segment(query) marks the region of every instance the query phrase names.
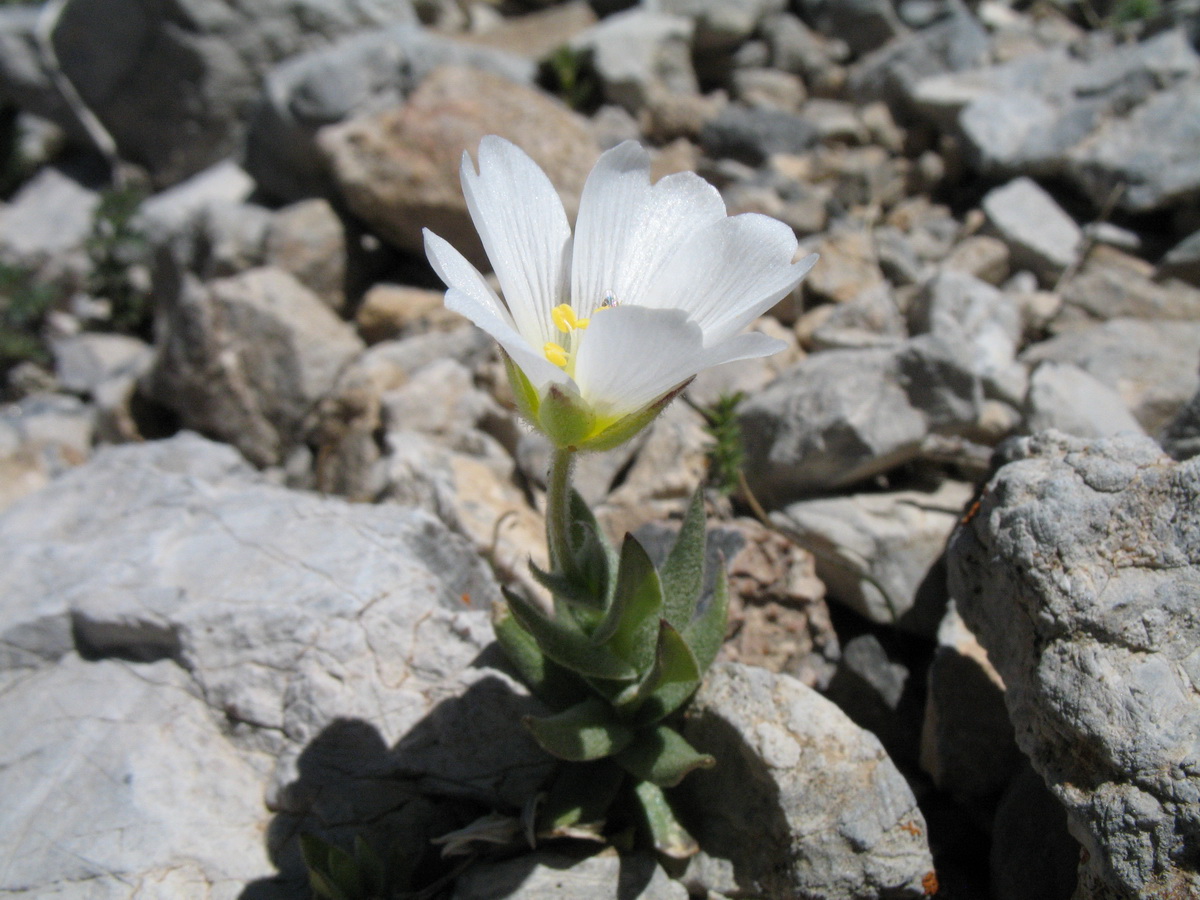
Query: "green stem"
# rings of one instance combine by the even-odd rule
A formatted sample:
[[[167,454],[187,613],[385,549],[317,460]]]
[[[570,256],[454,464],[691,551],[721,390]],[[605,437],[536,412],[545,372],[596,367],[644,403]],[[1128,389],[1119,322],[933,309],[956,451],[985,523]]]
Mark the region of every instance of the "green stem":
[[[547,486],[546,525],[550,567],[553,572],[566,573],[570,561],[569,542],[570,512],[570,472],[574,459],[574,451],[567,449],[554,449],[552,454]]]

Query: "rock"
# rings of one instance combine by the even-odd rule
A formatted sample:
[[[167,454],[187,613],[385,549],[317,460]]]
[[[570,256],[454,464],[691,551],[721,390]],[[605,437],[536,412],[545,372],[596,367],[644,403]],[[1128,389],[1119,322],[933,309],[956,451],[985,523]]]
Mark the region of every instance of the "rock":
[[[908,330],[893,293],[886,283],[879,283],[863,290],[848,301],[834,305],[825,305],[814,308],[797,326],[798,333],[807,347],[814,351],[876,347],[899,346],[908,336]]]
[[[1196,231],[1178,243],[1167,252],[1159,263],[1158,276],[1164,278],[1177,278],[1196,286],[1200,287],[1200,231]]]
[[[1083,846],[1076,896],[1143,897],[1189,896],[1200,891],[1200,879],[1194,867],[1197,799],[1200,795],[1195,739],[1200,719],[1195,673],[1200,636],[1195,600],[1200,580],[1196,567],[1200,473],[1195,464],[1171,462],[1150,439],[1131,436],[1089,442],[1050,432],[1014,443],[1005,464],[992,479],[978,511],[951,541],[948,557],[951,591],[966,622],[978,636],[1007,686],[1006,700],[1019,745],[1069,815],[1071,831]]]
[[[683,880],[694,893],[706,890],[762,896],[829,898],[922,897],[933,871],[923,819],[909,788],[874,736],[857,727],[829,701],[790,677],[732,663],[715,665],[689,708],[682,733],[697,749],[714,754],[719,761],[714,769],[692,773],[677,793],[689,828],[705,850],[691,864]]]
[[[1154,95],[1123,117],[1110,119],[1066,155],[1066,175],[1101,209],[1115,194],[1117,207],[1128,212],[1145,213],[1194,203],[1200,195],[1200,165],[1193,151],[1200,134],[1200,78],[1194,77]],[[1193,72],[1200,67],[1200,62],[1193,62]]]
[[[1027,348],[1020,357],[1023,362],[1032,365],[1046,361],[1073,364],[1115,390],[1147,433],[1156,434],[1194,394],[1200,382],[1196,372],[1200,351],[1200,322],[1159,321],[1119,318],[1101,324],[1061,334]]]
[[[786,12],[767,17],[763,22],[761,30],[768,44],[769,61],[773,69],[803,76],[805,84],[815,89],[845,79],[840,64],[846,61],[850,51],[844,42],[830,39],[812,30],[797,16]]]
[[[231,160],[224,160],[146,199],[139,207],[136,223],[154,245],[164,245],[215,206],[238,206],[248,201],[255,187],[254,181],[247,172]]]
[[[650,7],[659,11],[692,19],[695,24],[695,49],[699,54],[730,50],[743,42],[753,34],[762,20],[770,15],[782,12],[787,5],[785,0],[651,0]]]
[[[862,55],[881,47],[906,31],[892,3],[887,0],[843,0],[839,2],[823,2],[819,0],[804,0],[798,5],[822,33],[845,42],[854,55]]]
[[[892,659],[884,646],[874,634],[866,633],[854,637],[845,643],[837,669],[823,694],[858,725],[878,737],[893,759],[909,765],[917,756],[918,732],[914,724],[920,716],[921,702],[911,689],[911,673],[908,667]]]
[[[330,204],[325,199],[312,199],[290,205],[276,212],[270,222],[265,238],[264,254],[266,263],[289,273],[319,297],[332,309],[340,312],[345,305],[346,297],[348,238],[347,228]]]
[[[423,254],[422,227],[430,228],[482,267],[487,268],[482,246],[469,219],[458,176],[463,151],[475,154],[480,138],[493,133],[517,142],[540,165],[567,201],[568,212],[572,216],[584,181],[600,152],[583,119],[540,92],[480,71],[449,67],[437,70],[426,79],[403,106],[322,130],[319,141],[340,191],[350,209],[382,237],[401,249]]]
[[[972,815],[985,821],[996,799],[1007,789],[1023,764],[1004,701],[1005,686],[978,640],[962,620],[952,599],[937,630],[937,645],[928,673],[926,705],[921,737],[920,766],[933,780],[937,787],[965,806]]]
[[[526,58],[535,62],[541,61],[597,23],[597,14],[586,0],[568,0],[562,3],[501,20],[496,26],[480,32],[461,35],[462,40]]]
[[[363,347],[348,325],[338,320],[323,302],[289,275],[277,269],[263,268],[203,285],[187,275],[166,305],[157,344],[158,359],[143,383],[148,395],[179,415],[185,427],[202,430],[227,440],[258,465],[277,464],[302,437],[315,404],[331,390],[340,371]]]
[[[705,154],[714,159],[732,158],[754,167],[761,166],[771,154],[796,154],[816,144],[820,136],[815,126],[799,116],[783,111],[767,109],[751,109],[730,104],[704,126],[700,135],[700,142]]]
[[[1185,460],[1200,454],[1200,389],[1168,424],[1164,430],[1161,441],[1164,450],[1177,460]]]
[[[64,390],[84,396],[93,395],[101,385],[113,379],[138,377],[145,371],[152,355],[152,348],[139,339],[119,334],[84,332],[54,340],[51,345],[55,361],[55,374],[59,384]]]
[[[490,900],[499,896],[513,900],[556,900],[563,897],[595,900],[687,900],[687,890],[679,882],[671,880],[653,859],[609,853],[580,859],[550,851],[541,851],[496,863],[484,863],[472,866],[457,880],[450,900]]]
[[[770,508],[802,496],[845,488],[916,458],[928,433],[959,434],[973,427],[981,415],[982,385],[960,349],[928,334],[893,348],[827,351],[807,358],[743,404],[739,417],[745,441],[746,461],[744,468],[752,492]]]
[[[804,292],[818,302],[844,303],[883,284],[885,279],[869,237],[861,231],[834,230],[822,237],[816,248],[822,263],[813,270],[803,283]]]
[[[582,54],[600,82],[605,100],[635,114],[650,104],[657,94],[670,92],[691,95],[699,90],[691,59],[691,44],[694,26],[688,18],[653,11],[646,7],[637,7],[605,18],[598,24],[573,39],[571,47]]]
[[[87,466],[69,473],[0,517],[0,580],[6,601],[1,617],[4,713],[35,725],[3,738],[5,857],[21,861],[5,873],[3,888],[78,898],[163,881],[160,896],[189,896],[202,885],[215,896],[234,896],[277,864],[290,897],[305,895],[293,834],[303,829],[330,837],[384,834],[432,792],[444,810],[463,797],[476,804],[520,806],[547,772],[542,754],[515,724],[523,710],[534,711],[513,681],[493,669],[469,667],[491,639],[486,610],[498,591],[487,567],[461,540],[420,510],[355,505],[266,485],[233,451],[185,433],[169,441],[101,450]]]
[[[1059,275],[1076,261],[1082,239],[1082,233],[1078,226],[1038,184],[1030,179],[1022,177],[991,191],[983,198],[982,205],[990,226],[1008,246],[1014,266],[1023,266],[1033,270],[1047,285],[1052,285]]]
[[[1048,361],[1037,364],[1030,377],[1029,390],[1024,407],[1024,429],[1030,433],[1051,429],[1082,438],[1111,437],[1123,432],[1146,433],[1116,390],[1075,365]]]
[[[330,45],[288,58],[267,72],[261,97],[249,124],[246,165],[264,191],[271,195],[289,201],[332,192],[333,186],[315,141],[319,129],[362,115],[374,114],[399,104],[435,69],[441,66],[460,66],[489,72],[521,84],[531,84],[537,67],[529,60],[483,46],[459,41],[410,25],[403,24],[344,37]]]
[[[796,113],[807,97],[803,81],[795,75],[768,68],[739,68],[733,72],[731,88],[734,100],[752,108],[773,109]]]
[[[1154,268],[1149,263],[1110,247],[1098,246],[1092,249],[1077,273],[1065,281],[1061,289],[1063,307],[1052,323],[1053,328],[1059,331],[1120,317],[1129,317],[1158,320],[1195,320],[1200,318],[1200,290],[1175,281],[1160,283],[1153,280]]]
[[[992,832],[993,837],[990,855],[991,895],[996,900],[1023,900],[1036,896],[1051,900],[1068,900],[1073,896],[1077,881],[1076,871],[1081,848],[1068,832],[1066,814],[1037,773],[1026,764],[1010,784],[996,810]]]
[[[368,344],[434,331],[447,331],[462,325],[463,318],[444,309],[444,292],[387,283],[377,283],[367,290],[355,314],[355,322],[360,336]]]
[[[14,404],[0,407],[0,509],[6,508],[20,498],[37,490],[62,473],[85,462],[90,455],[96,424],[96,412],[75,397],[59,394],[33,394]]]
[[[256,97],[260,79],[272,64],[292,54],[326,44],[344,34],[397,21],[416,22],[409,0],[340,0],[330,3],[307,0],[273,0],[267,9],[257,2],[200,0],[149,7],[137,0],[87,0],[67,5],[53,35],[56,53],[65,73],[114,140],[122,158],[147,167],[159,187],[172,184],[234,153],[244,131],[243,121]]]
[[[772,515],[772,522],[793,540],[814,553],[818,576],[826,585],[830,598],[842,603],[873,622],[898,626],[916,634],[933,635],[942,616],[946,599],[943,572],[939,564],[946,541],[973,494],[971,485],[948,481],[932,493],[912,490],[800,501],[788,505]]]
[[[26,270],[42,281],[76,281],[90,268],[83,246],[92,228],[93,215],[100,202],[99,194],[60,168],[49,166],[43,168],[21,187],[6,205],[0,206],[0,263]]]
[[[987,235],[972,235],[957,244],[943,262],[943,266],[946,270],[963,272],[992,285],[1001,285],[1010,276],[1010,252],[1007,245],[1000,239]]]

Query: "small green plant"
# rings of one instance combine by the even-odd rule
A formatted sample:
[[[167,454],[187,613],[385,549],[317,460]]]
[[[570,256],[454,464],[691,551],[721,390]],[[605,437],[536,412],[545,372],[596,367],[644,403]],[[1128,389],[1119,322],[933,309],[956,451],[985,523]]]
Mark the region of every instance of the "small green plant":
[[[545,86],[574,110],[585,111],[596,105],[600,97],[600,85],[588,67],[587,52],[564,44],[551,53],[544,61],[542,72]]]
[[[741,430],[737,417],[737,408],[745,396],[742,391],[728,395],[721,395],[712,406],[705,408],[695,407],[706,420],[705,431],[714,439],[707,452],[709,466],[708,483],[727,496],[735,492],[740,486],[742,468],[746,459]]]
[[[316,896],[328,900],[381,900],[389,896],[396,879],[373,848],[360,836],[355,837],[353,854],[310,834],[302,834],[300,838],[301,851],[309,876],[310,886]]]
[[[657,850],[680,859],[696,851],[695,844],[675,818],[661,788],[678,784],[691,770],[713,766],[713,757],[696,751],[668,721],[691,696],[721,645],[726,627],[727,593],[723,577],[708,604],[700,608],[705,550],[705,523],[702,493],[695,495],[674,546],[659,572],[638,540],[627,534],[619,552],[612,547],[579,495],[571,491],[559,541],[555,536],[555,490],[565,490],[565,472],[556,486],[552,467],[549,520],[552,572],[532,568],[536,577],[555,596],[553,617],[511,590],[495,610],[494,625],[498,641],[522,680],[555,711],[552,715],[528,718],[525,723],[541,747],[565,763],[544,804],[537,826],[540,833],[569,834],[600,829],[618,796],[632,801]]]
[[[50,358],[39,334],[45,317],[57,299],[57,292],[51,287],[38,281],[25,269],[0,263],[0,374],[18,363],[26,361],[45,363]]]
[[[136,225],[136,213],[146,193],[137,187],[118,187],[103,192],[93,218],[92,228],[84,246],[92,266],[87,286],[90,293],[111,303],[111,327],[118,332],[141,333],[147,327],[150,313],[149,292],[131,277],[132,268],[145,262],[149,252],[149,244],[146,237]]]
[[[1116,25],[1121,25],[1148,20],[1160,14],[1162,10],[1159,0],[1121,0],[1114,9],[1109,20]]]

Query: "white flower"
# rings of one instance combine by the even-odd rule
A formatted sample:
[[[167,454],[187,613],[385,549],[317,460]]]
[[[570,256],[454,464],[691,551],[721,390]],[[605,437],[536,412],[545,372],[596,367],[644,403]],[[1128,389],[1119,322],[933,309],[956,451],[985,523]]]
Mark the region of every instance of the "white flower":
[[[522,411],[560,447],[601,449],[622,442],[643,426],[698,372],[713,365],[775,353],[786,345],[760,333],[740,333],[751,322],[792,291],[817,260],[813,255],[793,264],[798,244],[790,227],[760,214],[727,215],[718,191],[694,173],[673,174],[650,185],[648,153],[631,140],[601,155],[582,192],[574,238],[559,196],[543,171],[518,146],[490,135],[480,142],[478,173],[465,152],[460,175],[468,208],[503,292],[503,302],[474,267],[444,240],[425,229],[425,248],[431,264],[448,287],[444,304],[491,334],[505,352]]]

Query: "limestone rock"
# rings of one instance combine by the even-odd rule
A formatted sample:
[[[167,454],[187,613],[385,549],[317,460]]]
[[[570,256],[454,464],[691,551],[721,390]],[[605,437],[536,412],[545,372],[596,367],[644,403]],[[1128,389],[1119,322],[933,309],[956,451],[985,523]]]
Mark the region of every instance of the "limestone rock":
[[[1074,364],[1047,361],[1037,365],[1030,377],[1029,390],[1024,407],[1024,428],[1031,433],[1053,428],[1076,437],[1090,438],[1109,437],[1123,432],[1144,433],[1142,427],[1116,390]]]
[[[692,22],[683,17],[654,12],[642,6],[609,16],[587,31],[573,39],[571,46],[585,56],[601,83],[605,100],[635,114],[647,106],[656,95],[667,92],[694,94],[699,89],[691,61]]]
[[[0,263],[25,269],[42,279],[55,281],[77,278],[87,270],[88,264],[82,249],[92,227],[92,216],[99,203],[99,194],[68,172],[56,167],[44,167],[19,189],[7,205],[0,206]]]
[[[1154,281],[1155,270],[1148,262],[1110,247],[1098,246],[1091,251],[1076,274],[1064,283],[1061,290],[1063,307],[1052,323],[1053,330],[1059,331],[1120,317],[1126,317],[1161,320],[1195,320],[1200,318],[1200,290],[1177,281]]]
[[[1068,267],[1074,263],[1083,237],[1078,226],[1036,182],[1023,177],[991,191],[983,198],[982,205],[991,227],[1009,247],[1014,265],[1028,267],[1050,285]]]
[[[158,360],[144,382],[149,395],[178,414],[185,426],[219,436],[237,446],[249,459],[262,466],[277,463],[300,438],[316,403],[330,391],[341,369],[363,348],[360,340],[319,299],[287,273],[266,267],[204,285],[186,275],[167,307],[158,344]]]
[[[924,819],[907,784],[874,736],[858,727],[828,701],[790,677],[732,663],[715,665],[690,707],[682,733],[697,749],[714,754],[720,762],[714,769],[692,773],[677,793],[686,810],[684,820],[704,848],[683,879],[686,883],[727,894],[742,892],[758,896],[832,898],[919,897],[927,893],[923,881],[932,876],[932,863],[926,839]]]
[[[1007,686],[1006,700],[1019,746],[1068,812],[1072,831],[1085,848],[1077,897],[1189,896],[1200,890],[1200,876],[1195,867],[1197,801],[1200,797],[1195,736],[1200,726],[1196,660],[1200,657],[1200,622],[1197,612],[1200,474],[1195,462],[1175,464],[1149,439],[1131,436],[1090,442],[1051,432],[1020,441],[990,483],[978,511],[956,535],[949,548],[950,587],[964,618],[979,638]]]
[[[422,228],[427,226],[485,269],[485,256],[469,218],[458,177],[463,151],[476,152],[479,140],[486,134],[497,134],[518,143],[543,168],[556,188],[566,197],[569,213],[573,214],[583,182],[600,152],[582,118],[540,92],[484,72],[447,66],[430,74],[404,105],[322,130],[319,140],[341,194],[352,211],[395,247],[423,254]]]
[[[650,858],[603,854],[580,860],[560,853],[542,851],[500,862],[473,866],[456,882],[451,900],[491,900],[500,896],[512,900],[555,900],[566,897],[581,900],[687,900],[688,894],[684,886],[673,880]]]
[[[0,407],[0,509],[37,490],[58,475],[86,461],[90,455],[96,427],[96,411],[75,397],[59,394],[33,394],[12,405]]]

